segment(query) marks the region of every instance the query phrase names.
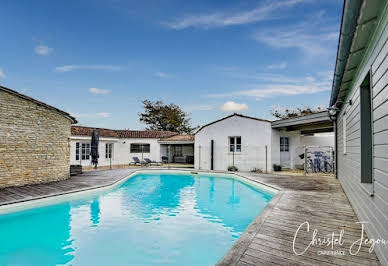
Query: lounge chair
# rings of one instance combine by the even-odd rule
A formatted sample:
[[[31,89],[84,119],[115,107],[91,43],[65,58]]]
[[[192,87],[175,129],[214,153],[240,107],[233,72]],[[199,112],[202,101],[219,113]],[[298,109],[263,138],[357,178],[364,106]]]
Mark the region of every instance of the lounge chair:
[[[162,165],[162,162],[153,161],[148,158],[144,158],[144,160],[147,164],[151,165],[154,164],[158,165]]]
[[[144,161],[140,161],[138,157],[131,157],[133,158],[133,162],[130,162],[129,165],[141,165],[146,164],[144,165],[148,164]]]

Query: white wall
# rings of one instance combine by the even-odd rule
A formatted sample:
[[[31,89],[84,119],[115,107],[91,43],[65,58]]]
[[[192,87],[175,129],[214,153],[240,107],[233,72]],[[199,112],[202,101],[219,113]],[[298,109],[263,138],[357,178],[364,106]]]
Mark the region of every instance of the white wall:
[[[208,126],[199,131],[195,136],[195,169],[210,169],[210,150],[211,140],[214,140],[214,170],[227,170],[228,166],[233,165],[233,153],[229,153],[229,136],[241,136],[242,144],[242,153],[235,153],[235,166],[241,171],[249,171],[256,167],[265,171],[265,146],[267,146],[268,152],[267,164],[268,170],[271,170],[271,127],[271,123],[237,116],[236,115]]]
[[[272,163],[275,164],[280,165],[280,137],[288,137],[289,139],[290,164],[290,169],[294,169],[296,163],[297,163],[295,159],[297,151],[296,150],[297,147],[302,145],[300,141],[300,131],[282,131],[272,130]],[[272,169],[272,164],[271,166],[271,171]]]
[[[281,131],[273,130],[272,135],[272,162],[275,164],[280,164],[280,137],[289,137],[290,166],[293,170],[296,164],[300,164],[305,162],[298,156],[304,152],[304,146],[321,146],[319,147],[328,146],[334,148],[334,133],[316,134],[313,136],[305,136],[300,134],[300,131]]]
[[[150,158],[151,160],[160,161],[160,144],[158,143],[158,139],[151,139],[147,138],[137,139],[132,138],[130,139],[124,139],[100,137],[99,148],[99,166],[110,166],[110,159],[105,159],[105,143],[113,143],[113,150],[112,165],[119,165],[128,164],[133,161],[132,157],[138,157],[141,161],[142,157],[142,153],[130,153],[130,143],[141,143],[150,144],[150,153],[144,153],[142,158]],[[76,142],[83,142],[90,143],[91,137],[76,136],[72,136],[70,144],[70,164],[80,164],[80,160],[76,161]],[[82,160],[82,166],[91,166],[91,160]]]

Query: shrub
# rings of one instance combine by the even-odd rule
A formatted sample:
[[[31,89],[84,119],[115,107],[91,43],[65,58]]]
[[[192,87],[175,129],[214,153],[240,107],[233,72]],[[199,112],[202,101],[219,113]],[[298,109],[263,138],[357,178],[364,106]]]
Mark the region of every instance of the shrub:
[[[238,171],[238,168],[235,166],[228,166],[228,171]]]

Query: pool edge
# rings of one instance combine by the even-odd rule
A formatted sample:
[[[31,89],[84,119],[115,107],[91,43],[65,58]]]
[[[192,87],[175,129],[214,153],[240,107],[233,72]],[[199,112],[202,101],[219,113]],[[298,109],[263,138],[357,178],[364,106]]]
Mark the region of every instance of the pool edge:
[[[240,237],[237,240],[223,257],[218,261],[216,265],[218,266],[235,265],[240,259],[244,254],[244,253],[252,241],[256,234],[264,223],[269,214],[270,215],[284,193],[285,191],[279,190],[273,197],[259,214],[250,224]]]

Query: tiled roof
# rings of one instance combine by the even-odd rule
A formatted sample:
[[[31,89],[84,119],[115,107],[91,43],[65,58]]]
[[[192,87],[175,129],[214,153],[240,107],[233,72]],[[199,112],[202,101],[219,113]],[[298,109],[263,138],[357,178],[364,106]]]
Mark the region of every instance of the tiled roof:
[[[175,135],[170,137],[164,138],[163,137],[162,141],[194,141],[195,137],[194,135],[187,134],[184,134],[180,135]]]
[[[77,122],[77,120],[72,116],[68,113],[40,101],[18,92],[2,86],[0,84],[0,90],[16,96],[34,103],[38,105],[42,106],[46,108],[57,112],[64,116],[70,120],[72,124],[76,124]]]
[[[94,130],[98,130],[101,137],[127,138],[164,138],[173,136],[179,133],[168,131],[150,131],[146,130],[142,131],[136,130],[116,130],[101,128],[96,128],[80,126],[72,126],[71,131],[72,136],[91,136],[93,131]]]

